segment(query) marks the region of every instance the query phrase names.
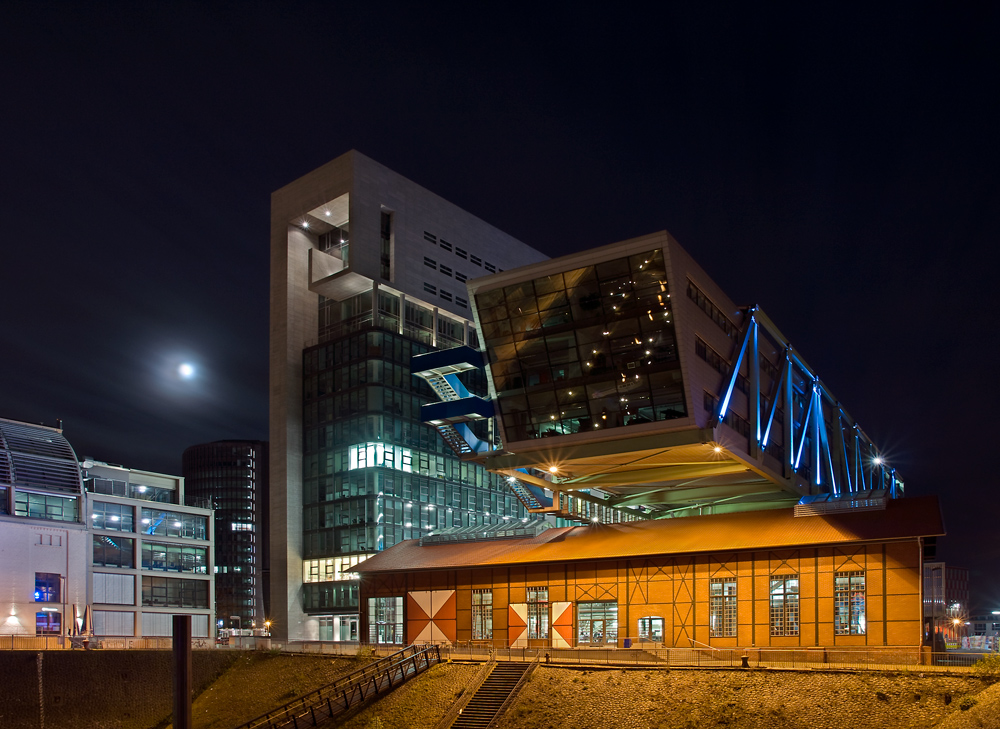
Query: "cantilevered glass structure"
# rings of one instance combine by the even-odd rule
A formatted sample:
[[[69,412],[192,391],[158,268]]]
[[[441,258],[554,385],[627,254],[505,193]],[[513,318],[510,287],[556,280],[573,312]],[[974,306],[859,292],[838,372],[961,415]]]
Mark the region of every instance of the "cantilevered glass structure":
[[[617,521],[791,506],[813,513],[846,508],[882,508],[886,498],[902,495],[902,486],[894,469],[799,353],[758,306],[735,304],[672,237],[663,232],[470,281],[469,288],[483,342],[482,365],[489,379],[491,402],[458,398],[445,409],[431,405],[424,418],[454,443],[462,420],[459,404],[468,401],[466,420],[480,419],[492,407],[502,445],[488,450],[469,438],[465,457],[503,475],[530,511],[583,521]],[[475,357],[456,349],[453,363],[441,352],[434,362],[414,359],[414,371],[429,382],[455,368],[476,366]]]

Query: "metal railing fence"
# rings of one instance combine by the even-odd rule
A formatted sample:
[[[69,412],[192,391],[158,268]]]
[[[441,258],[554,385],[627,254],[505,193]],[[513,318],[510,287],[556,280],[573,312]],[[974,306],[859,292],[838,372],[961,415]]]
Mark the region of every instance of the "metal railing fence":
[[[438,645],[420,646],[413,645],[377,660],[326,685],[241,725],[236,729],[276,729],[283,727],[313,726],[334,716],[363,701],[371,695],[392,688],[442,660]]]

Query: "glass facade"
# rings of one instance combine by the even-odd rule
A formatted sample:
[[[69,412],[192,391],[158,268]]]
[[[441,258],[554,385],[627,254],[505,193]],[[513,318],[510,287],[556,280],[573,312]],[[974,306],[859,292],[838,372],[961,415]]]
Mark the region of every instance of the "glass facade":
[[[196,445],[184,450],[182,471],[185,481],[185,500],[192,505],[209,501],[214,511],[215,613],[228,628],[261,626],[268,615],[268,548],[265,537],[268,526],[268,446],[267,442],[230,440]],[[166,565],[149,568],[203,572],[206,564],[204,550],[192,556],[186,549],[181,555],[169,550],[158,559],[154,553],[152,563]],[[144,566],[147,557],[144,549]]]
[[[672,419],[687,416],[670,300],[662,252],[655,250],[477,294],[477,306],[507,441],[515,441]]]
[[[462,344],[466,323],[434,315],[434,311],[408,299],[402,308],[398,297],[378,288],[378,319],[371,314],[372,291],[345,302],[321,302],[321,307],[340,307],[341,317],[334,317],[327,331],[361,329],[303,351],[304,429],[303,517],[305,570],[304,603],[306,611],[358,611],[357,586],[336,584],[330,560],[341,556],[370,554],[443,528],[492,524],[528,516],[501,476],[459,459],[433,428],[421,422],[420,407],[439,398],[424,381],[410,375],[410,357],[431,350],[433,341],[443,348]],[[462,374],[467,389],[485,395],[486,377],[481,371]],[[489,437],[484,424],[476,425],[479,437]]]

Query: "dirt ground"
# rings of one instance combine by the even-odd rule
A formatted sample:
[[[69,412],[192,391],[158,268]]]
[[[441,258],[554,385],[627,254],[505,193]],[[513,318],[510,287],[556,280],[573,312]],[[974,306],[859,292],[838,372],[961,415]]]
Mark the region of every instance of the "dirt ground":
[[[537,729],[557,727],[580,729],[646,729],[724,726],[770,729],[856,729],[894,727],[920,728],[938,726],[948,718],[947,729],[971,729],[975,727],[995,727],[1000,710],[996,685],[984,694],[987,684],[977,678],[934,675],[814,672],[677,670],[669,671],[629,670],[579,670],[539,667],[511,709],[499,724],[500,729]],[[967,723],[978,718],[995,723]]]

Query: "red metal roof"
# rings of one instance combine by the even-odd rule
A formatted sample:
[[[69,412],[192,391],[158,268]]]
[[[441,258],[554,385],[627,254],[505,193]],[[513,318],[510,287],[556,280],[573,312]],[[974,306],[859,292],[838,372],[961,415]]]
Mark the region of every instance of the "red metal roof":
[[[357,565],[354,571],[366,573],[490,566],[747,550],[789,548],[937,536],[945,534],[937,496],[889,500],[885,510],[875,511],[841,512],[818,516],[794,517],[792,508],[605,525],[601,524],[550,529],[533,538],[459,542],[421,546],[418,540],[405,541]]]

